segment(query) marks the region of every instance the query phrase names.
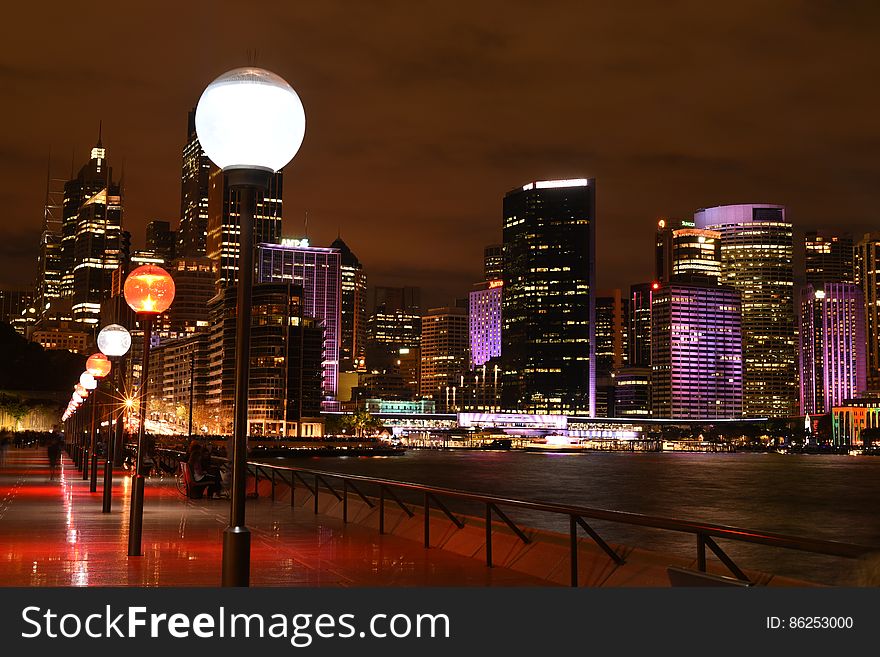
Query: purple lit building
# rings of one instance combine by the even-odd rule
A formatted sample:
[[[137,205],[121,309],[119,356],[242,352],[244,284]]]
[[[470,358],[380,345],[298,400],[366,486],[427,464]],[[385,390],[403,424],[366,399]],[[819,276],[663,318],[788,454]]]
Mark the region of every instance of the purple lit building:
[[[707,420],[735,418],[743,416],[743,383],[741,302],[739,292],[731,287],[695,282],[673,282],[661,285],[652,293],[651,380],[652,416],[660,418]]]
[[[470,368],[474,369],[481,366],[492,358],[500,356],[501,352],[501,310],[503,283],[500,279],[480,283],[475,285],[469,296],[469,329],[470,351]]]
[[[281,244],[259,244],[257,248],[257,283],[273,283],[286,282],[303,287],[304,300],[303,315],[323,322],[324,336],[322,369],[324,402],[334,402],[337,392],[341,314],[341,257],[339,249],[309,246],[308,240],[284,239]]]
[[[801,292],[800,370],[801,414],[829,414],[834,406],[841,406],[844,400],[857,397],[866,390],[867,359],[866,351],[864,297],[862,290],[856,284],[841,282],[806,285]]]

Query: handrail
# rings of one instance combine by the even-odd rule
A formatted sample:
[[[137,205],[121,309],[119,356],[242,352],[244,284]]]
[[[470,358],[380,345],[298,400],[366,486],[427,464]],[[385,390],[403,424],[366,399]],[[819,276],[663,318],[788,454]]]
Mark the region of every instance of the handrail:
[[[440,497],[470,501],[486,505],[486,562],[492,568],[492,515],[496,515],[526,544],[530,540],[499,507],[506,507],[569,516],[571,586],[578,586],[577,553],[578,527],[582,528],[597,545],[618,565],[624,564],[624,558],[612,549],[584,519],[589,519],[692,534],[696,539],[698,570],[706,572],[706,547],[740,580],[748,581],[747,576],[711,537],[839,557],[855,559],[880,550],[876,547],[752,530],[719,524],[696,522],[630,512],[558,503],[524,500],[404,481],[285,465],[275,465],[259,461],[247,461],[258,479],[260,472],[291,472],[290,481],[283,477],[278,478],[293,489],[297,478],[314,494],[314,509],[317,514],[320,483],[343,504],[345,518],[347,522],[347,491],[350,486],[363,500],[365,496],[351,482],[372,484],[379,487],[379,531],[384,534],[385,492],[412,518],[412,512],[394,493],[394,489],[422,493],[425,511],[425,548],[430,547],[429,520],[430,499],[460,529],[464,524],[441,502]],[[327,482],[328,478],[342,479],[343,484],[342,496]],[[313,477],[314,489],[306,484],[305,475]],[[275,480],[273,475],[273,500]]]

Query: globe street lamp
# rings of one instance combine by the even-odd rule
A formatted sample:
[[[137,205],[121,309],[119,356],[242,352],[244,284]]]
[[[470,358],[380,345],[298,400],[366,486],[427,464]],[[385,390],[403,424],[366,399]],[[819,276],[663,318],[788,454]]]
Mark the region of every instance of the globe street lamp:
[[[86,443],[86,438],[82,435],[86,429],[84,420],[81,416],[80,422],[81,426],[79,431],[80,441],[82,445],[81,461],[80,466],[83,480],[89,479],[89,461],[88,446]],[[97,382],[93,375],[87,370],[82,373],[79,380],[81,385],[89,392],[95,390],[97,386]],[[80,397],[78,404],[84,403],[85,397],[74,395]]]
[[[90,449],[90,492],[96,492],[97,488],[97,435],[95,425],[95,420],[96,410],[98,406],[98,394],[101,388],[97,388],[93,397],[91,408]],[[102,353],[96,353],[89,357],[86,364],[86,371],[89,373],[98,381],[104,378],[111,371],[111,364],[108,358]]]
[[[122,368],[120,367],[123,363],[122,357],[127,354],[131,346],[131,336],[127,329],[117,324],[111,324],[101,329],[97,337],[97,342],[99,349],[112,360],[116,360],[118,365],[115,369],[116,386],[118,391],[123,380]],[[112,494],[113,461],[118,453],[121,454],[122,448],[122,431],[123,425],[121,412],[115,424],[115,435],[111,438],[110,432],[114,430],[114,426],[111,421],[108,431],[107,447],[105,451],[105,458],[103,488],[103,501],[102,512],[107,513],[111,512]]]
[[[125,299],[130,308],[138,315],[144,332],[140,390],[140,422],[139,426],[135,470],[130,506],[128,556],[141,556],[141,540],[143,516],[144,490],[144,478],[142,474],[143,441],[145,432],[146,397],[149,369],[149,356],[152,322],[153,318],[169,308],[175,295],[175,285],[170,275],[163,268],[153,265],[144,265],[132,271],[126,279],[123,291]]]
[[[247,67],[228,71],[209,84],[202,94],[196,109],[195,124],[199,141],[206,154],[225,174],[231,189],[238,191],[240,206],[240,236],[236,330],[235,389],[232,463],[233,467],[230,521],[223,537],[222,586],[249,586],[250,535],[245,523],[246,454],[247,450],[249,364],[253,270],[253,222],[256,192],[267,190],[272,175],[289,163],[299,149],[305,134],[305,115],[301,101],[291,86],[280,76],[261,68]]]

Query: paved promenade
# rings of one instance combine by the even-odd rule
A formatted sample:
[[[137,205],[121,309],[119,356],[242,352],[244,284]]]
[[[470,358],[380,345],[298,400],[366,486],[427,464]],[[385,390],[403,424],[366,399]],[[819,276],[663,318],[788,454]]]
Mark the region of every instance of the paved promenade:
[[[142,557],[127,557],[129,478],[122,470],[115,472],[112,513],[102,513],[103,461],[99,467],[98,492],[92,493],[66,453],[59,481],[50,481],[46,448],[9,449],[5,465],[0,466],[0,586],[220,586],[221,539],[228,520],[229,500],[186,500],[177,490],[174,477],[148,479],[146,485]],[[438,549],[425,550],[420,543],[391,535],[379,536],[375,530],[264,499],[248,501],[247,524],[252,533],[251,585],[263,586],[548,586],[549,581],[500,567],[489,569],[481,561]]]

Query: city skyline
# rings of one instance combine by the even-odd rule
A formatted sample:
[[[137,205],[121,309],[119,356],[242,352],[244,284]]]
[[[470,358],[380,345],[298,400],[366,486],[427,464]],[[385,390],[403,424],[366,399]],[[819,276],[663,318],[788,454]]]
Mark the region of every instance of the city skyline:
[[[197,8],[177,7],[176,20],[162,26],[170,48],[135,51],[139,33],[157,31],[156,18],[113,15],[95,45],[76,40],[84,55],[112,52],[118,65],[59,64],[73,34],[89,32],[83,17],[56,12],[39,39],[24,29],[2,47],[17,54],[0,74],[19,101],[5,110],[10,130],[0,141],[0,171],[12,183],[3,196],[10,219],[0,230],[0,280],[5,285],[31,285],[41,226],[47,155],[52,151],[52,177],[68,178],[72,151],[75,169],[81,166],[103,120],[103,143],[125,190],[124,225],[139,246],[148,220],[180,221],[179,163],[186,137],[184,120],[205,83],[223,70],[247,62],[247,48],[257,49],[256,63],[284,73],[302,93],[309,125],[302,156],[286,170],[284,236],[301,236],[306,209],[312,243],[328,245],[339,232],[371,273],[371,285],[422,285],[429,306],[447,304],[480,279],[482,246],[500,241],[501,195],[512,187],[537,179],[596,176],[602,191],[597,200],[598,286],[623,288],[651,277],[651,227],[659,216],[690,216],[699,208],[731,203],[758,202],[785,204],[797,234],[817,227],[868,233],[877,201],[872,185],[880,170],[871,155],[878,140],[870,109],[877,91],[869,84],[877,9],[866,3],[841,11],[818,2],[768,7],[730,7],[723,10],[684,3],[623,15],[619,9],[561,4],[556,12],[524,6],[510,13],[491,3],[470,10],[466,22],[429,4],[418,17],[389,4],[387,17],[356,8],[269,9],[272,20],[245,29],[239,41],[213,37],[233,33],[218,10],[201,31],[183,33]],[[102,102],[78,102],[100,87]],[[831,76],[834,94],[816,91]],[[590,39],[559,38],[586,30]],[[31,8],[17,8],[29,25]],[[521,83],[528,78],[530,94],[522,94]]]

